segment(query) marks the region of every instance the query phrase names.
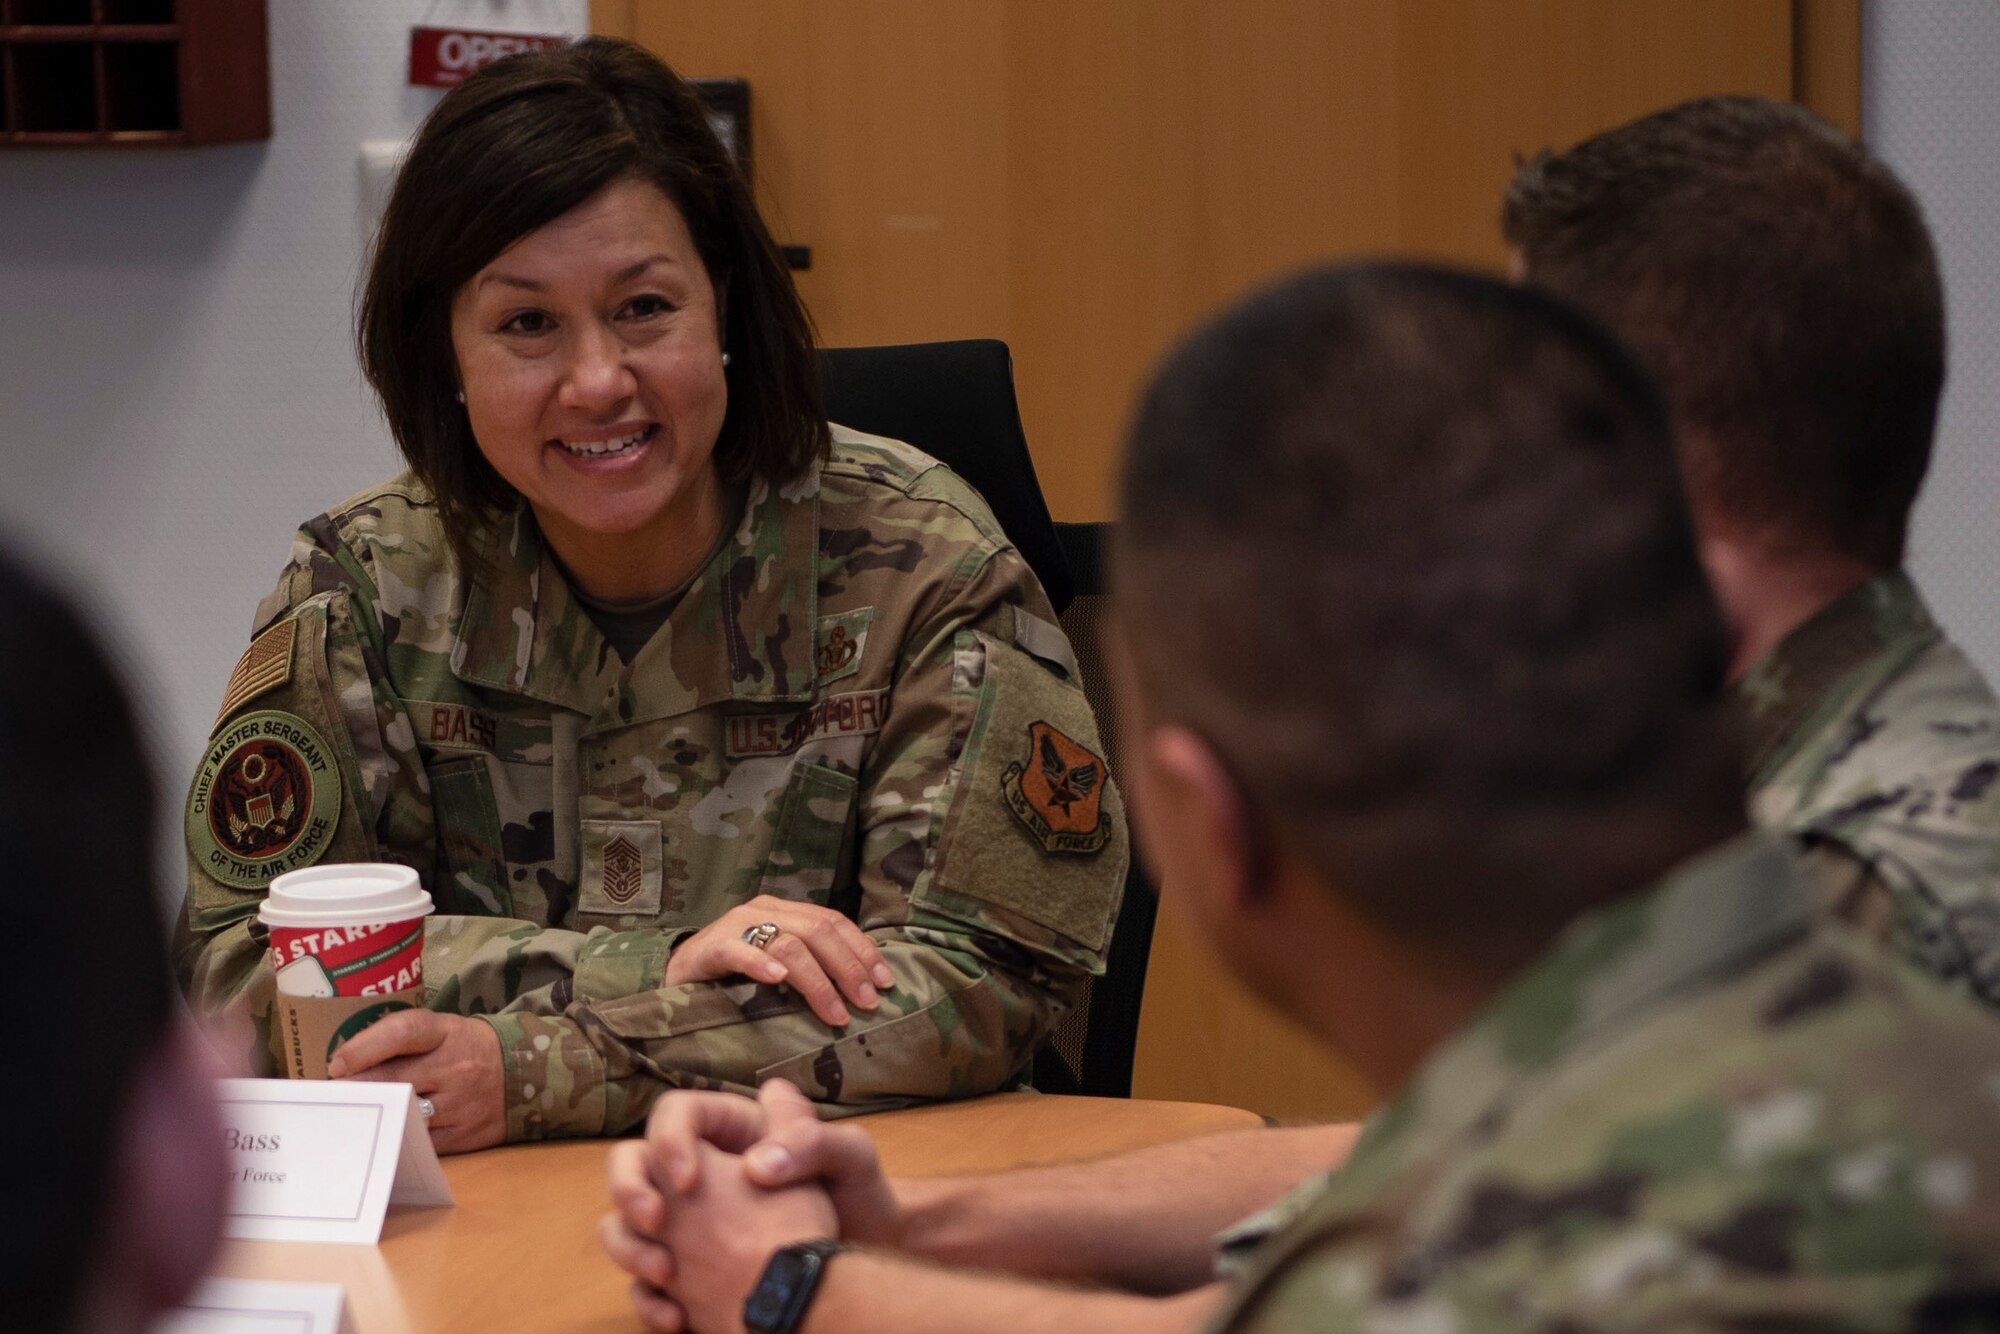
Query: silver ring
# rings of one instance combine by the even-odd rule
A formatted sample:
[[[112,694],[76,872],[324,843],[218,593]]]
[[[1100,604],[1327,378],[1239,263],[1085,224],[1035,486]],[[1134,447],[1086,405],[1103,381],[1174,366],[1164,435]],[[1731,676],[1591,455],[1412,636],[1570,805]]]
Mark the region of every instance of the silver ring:
[[[781,931],[775,923],[767,921],[745,930],[741,935],[741,939],[755,948],[762,950],[766,949]]]
[[[427,1097],[419,1095],[417,1099],[418,1109],[422,1117],[427,1121],[433,1118],[436,1111],[435,1104]]]

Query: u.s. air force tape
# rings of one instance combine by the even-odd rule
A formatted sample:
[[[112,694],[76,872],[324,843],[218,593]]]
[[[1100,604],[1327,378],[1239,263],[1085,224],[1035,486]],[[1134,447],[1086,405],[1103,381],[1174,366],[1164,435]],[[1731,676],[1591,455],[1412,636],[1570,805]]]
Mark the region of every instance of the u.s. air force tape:
[[[238,717],[210,741],[189,795],[185,832],[192,857],[217,881],[244,889],[262,889],[275,875],[315,863],[330,847],[339,817],[341,785],[332,750],[305,720],[284,711],[257,711]]]

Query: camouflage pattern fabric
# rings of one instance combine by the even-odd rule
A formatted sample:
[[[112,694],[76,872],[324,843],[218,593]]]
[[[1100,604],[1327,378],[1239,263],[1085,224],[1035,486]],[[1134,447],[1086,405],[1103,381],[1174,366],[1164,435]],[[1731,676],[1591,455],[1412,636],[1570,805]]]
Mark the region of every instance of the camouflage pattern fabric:
[[[1814,908],[1789,847],[1758,834],[1710,851],[1648,890],[1581,919],[1465,1029],[1433,1051],[1404,1093],[1373,1119],[1343,1170],[1315,1182],[1295,1221],[1261,1250],[1211,1326],[1224,1331],[1767,1330],[1989,1329],[2000,1300],[2000,1027],[1984,1012]]]
[[[1812,901],[1941,978],[2000,1004],[2000,756],[2000,705],[1981,673],[1943,636],[1907,575],[1897,571],[1861,586],[1798,628],[1747,673],[1736,689],[1752,735],[1750,807],[1760,827],[1797,836],[1805,850],[1802,872]],[[1317,1191],[1312,1182],[1217,1236],[1217,1274],[1226,1279],[1239,1276],[1260,1244],[1291,1221]]]
[[[267,1021],[273,983],[255,915],[270,875],[312,861],[392,860],[417,868],[438,903],[423,953],[428,1004],[490,1021],[503,1043],[509,1139],[626,1131],[666,1086],[745,1090],[781,1074],[836,1111],[876,1110],[1009,1087],[1088,974],[1101,970],[1126,871],[1126,828],[1071,654],[1039,585],[974,491],[941,465],[906,446],[836,428],[832,459],[793,489],[752,488],[739,526],[629,666],[610,650],[525,517],[500,524],[480,578],[461,575],[425,491],[405,474],[306,524],[234,678],[189,799],[190,882],[180,966],[199,1007],[239,1006]],[[676,941],[760,892],[834,906],[861,923],[897,976],[877,1013],[830,1030],[791,991],[732,979],[663,988],[665,962]]]
[[[1934,974],[1967,988],[1990,1004],[2000,1004],[2000,784],[2000,703],[1984,678],[1938,628],[1908,577],[1897,571],[1861,586],[1794,631],[1746,675],[1737,690],[1754,732],[1750,809],[1760,826],[1797,835],[1826,863],[1819,877],[1838,914]]]

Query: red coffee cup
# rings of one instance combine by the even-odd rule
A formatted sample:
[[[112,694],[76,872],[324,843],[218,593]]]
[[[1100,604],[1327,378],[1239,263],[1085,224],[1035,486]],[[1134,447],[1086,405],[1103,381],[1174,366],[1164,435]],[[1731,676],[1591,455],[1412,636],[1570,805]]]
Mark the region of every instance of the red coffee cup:
[[[339,1043],[384,1014],[422,1003],[422,956],[425,918],[434,908],[415,871],[392,863],[320,865],[275,877],[259,915],[269,930],[270,954],[276,974],[277,1039],[286,1069],[293,1077],[320,1078]]]
[[[276,876],[259,914],[269,929],[272,958],[281,994],[308,997],[387,995],[421,985],[423,919],[433,911],[432,898],[421,888],[416,871],[396,864],[362,863],[317,866]]]

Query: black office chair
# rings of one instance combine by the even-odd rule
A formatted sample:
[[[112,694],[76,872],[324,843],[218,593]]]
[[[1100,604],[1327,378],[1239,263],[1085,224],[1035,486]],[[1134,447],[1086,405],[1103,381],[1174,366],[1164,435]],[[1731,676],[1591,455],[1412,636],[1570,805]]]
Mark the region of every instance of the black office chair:
[[[1135,849],[1103,976],[1091,980],[1074,1013],[1051,1035],[1050,1044],[1069,1071],[1075,1073],[1078,1091],[1097,1096],[1130,1096],[1135,1047],[1157,905],[1157,889],[1141,868]],[[1113,527],[1107,523],[1059,523],[1055,526],[1076,584],[1076,595],[1060,618],[1083,670],[1083,687],[1095,713],[1108,768],[1115,779],[1123,772],[1124,730],[1111,693],[1105,664],[1111,605],[1102,550]],[[1132,799],[1130,785],[1124,784],[1127,803]]]
[[[900,439],[938,458],[973,485],[987,501],[1000,525],[1040,579],[1077,652],[1086,694],[1096,711],[1110,771],[1118,773],[1117,729],[1103,665],[1101,628],[1107,603],[1097,554],[1105,524],[1054,524],[1036,479],[1014,395],[1011,357],[1005,344],[994,339],[897,346],[821,349],[829,420],[869,433]],[[1105,975],[1088,981],[1076,1005],[1062,1019],[1034,1063],[1034,1083],[1044,1091],[1129,1097],[1138,1019],[1155,916],[1155,895],[1134,860],[1110,948]]]
[[[971,484],[985,498],[1005,532],[1037,575],[1057,613],[1065,610],[1073,594],[1072,577],[1034,471],[1015,396],[1011,356],[1006,344],[997,340],[968,340],[920,344],[820,349],[829,420],[858,430],[901,440],[939,459]]]

